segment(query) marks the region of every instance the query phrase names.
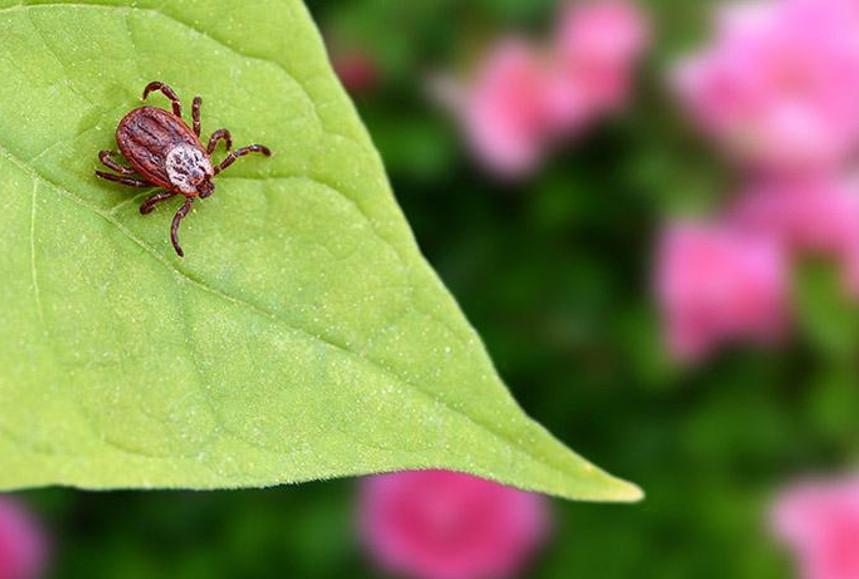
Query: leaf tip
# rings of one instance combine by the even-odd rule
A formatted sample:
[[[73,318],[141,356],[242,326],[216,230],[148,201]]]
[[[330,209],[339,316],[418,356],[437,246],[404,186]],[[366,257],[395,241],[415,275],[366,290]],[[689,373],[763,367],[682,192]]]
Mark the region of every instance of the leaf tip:
[[[643,501],[645,497],[644,491],[638,486],[627,481],[617,480],[616,500],[617,502],[630,503],[637,503]]]

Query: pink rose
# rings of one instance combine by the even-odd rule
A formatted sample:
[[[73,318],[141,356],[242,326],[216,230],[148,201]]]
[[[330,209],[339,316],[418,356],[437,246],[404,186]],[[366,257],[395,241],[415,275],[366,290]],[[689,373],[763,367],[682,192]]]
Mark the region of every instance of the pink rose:
[[[364,51],[353,49],[333,52],[331,57],[332,65],[342,84],[349,92],[356,95],[370,92],[378,85],[380,73],[376,62],[372,55]]]
[[[785,262],[778,245],[768,238],[739,232],[723,226],[685,222],[671,224],[663,236],[659,250],[656,278],[656,290],[663,316],[668,347],[675,358],[684,362],[697,362],[723,342],[737,338],[766,343],[778,338],[786,325],[787,279]]]
[[[782,0],[731,5],[722,11],[716,37],[710,46],[680,64],[674,72],[674,80],[679,96],[693,118],[704,131],[719,141],[728,152],[742,162],[759,167],[784,169],[831,167],[841,162],[856,148],[859,136],[859,19],[847,17],[845,0]]]
[[[467,475],[444,471],[415,471],[376,476],[364,480],[359,499],[359,525],[362,539],[373,559],[388,572],[420,579],[499,579],[513,576],[519,572],[536,549],[546,538],[548,527],[548,505],[542,497],[517,490]]]
[[[754,231],[776,238],[788,249],[793,252],[829,255],[839,260],[842,266],[845,288],[853,294],[859,296],[859,188],[855,182],[845,178],[826,175],[802,176],[763,179],[747,188],[737,199],[730,213],[730,220],[737,226],[749,231]]]
[[[492,172],[501,177],[520,177],[534,171],[549,151],[560,142],[575,137],[605,114],[617,108],[627,100],[635,65],[647,41],[647,28],[644,16],[632,3],[621,0],[602,0],[566,6],[561,13],[555,40],[544,49],[519,38],[503,39],[486,55],[467,84],[462,88],[453,83],[436,83],[433,87],[436,98],[452,109],[463,126],[467,140],[475,154]]]
[[[794,485],[785,490],[777,499],[771,514],[772,525],[776,536],[793,551],[802,579],[856,579],[859,575],[859,476],[829,480],[821,479],[805,481]]]
[[[21,504],[9,497],[0,496],[0,579],[33,579],[40,576],[45,567],[46,553],[46,542],[41,530],[31,515],[25,510]]]
[[[585,100],[593,115],[617,109],[625,103],[629,95],[635,67],[649,40],[649,28],[646,16],[635,3],[624,0],[593,0],[582,2],[569,2],[561,12],[555,43],[556,56],[560,72],[578,101]],[[581,104],[577,103],[576,107],[580,110]]]
[[[547,116],[545,93],[547,75],[544,61],[527,43],[510,38],[498,45],[486,58],[467,91],[460,112],[469,141],[479,159],[500,176],[515,177],[532,171],[542,159],[546,148]]]

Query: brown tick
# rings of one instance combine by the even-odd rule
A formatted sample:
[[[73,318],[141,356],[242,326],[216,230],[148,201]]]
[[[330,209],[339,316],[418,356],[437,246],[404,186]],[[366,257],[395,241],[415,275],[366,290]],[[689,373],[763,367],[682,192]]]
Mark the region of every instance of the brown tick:
[[[212,165],[211,156],[220,140],[224,140],[227,152],[232,148],[231,134],[227,129],[218,129],[211,136],[205,149],[200,140],[200,115],[201,97],[195,96],[192,106],[193,129],[188,126],[182,118],[181,102],[171,87],[159,81],[153,81],[146,86],[143,93],[144,101],[152,91],[161,91],[172,103],[172,113],[159,108],[145,106],[132,110],[121,119],[116,131],[116,140],[121,153],[132,167],[119,164],[113,157],[113,152],[104,150],[99,153],[99,159],[106,166],[120,175],[96,170],[96,175],[107,180],[142,188],[156,186],[166,189],[147,198],[140,207],[141,214],[148,214],[161,202],[178,195],[184,196],[185,200],[174,216],[171,228],[171,241],[178,255],[183,258],[184,254],[178,240],[179,224],[189,212],[194,200],[211,196],[215,188],[212,178],[235,162],[237,158],[256,152],[271,156],[271,150],[257,143],[231,151],[218,165]]]

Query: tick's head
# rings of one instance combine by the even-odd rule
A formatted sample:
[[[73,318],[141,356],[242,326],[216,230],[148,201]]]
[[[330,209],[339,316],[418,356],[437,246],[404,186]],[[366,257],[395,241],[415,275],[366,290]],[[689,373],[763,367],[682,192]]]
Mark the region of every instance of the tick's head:
[[[206,198],[212,195],[215,189],[215,185],[212,180],[210,176],[206,176],[203,180],[201,180],[197,186],[197,191],[200,198]]]
[[[204,152],[196,147],[186,144],[179,144],[169,151],[166,158],[165,169],[170,182],[180,191],[185,194],[198,194],[202,197],[208,197],[214,191],[214,186],[210,179],[215,175],[210,161]]]

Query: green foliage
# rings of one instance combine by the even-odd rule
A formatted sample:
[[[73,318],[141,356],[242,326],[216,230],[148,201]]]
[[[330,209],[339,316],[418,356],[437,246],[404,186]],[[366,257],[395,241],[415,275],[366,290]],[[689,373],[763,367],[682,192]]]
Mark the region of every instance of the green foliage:
[[[799,313],[798,328],[815,347],[816,351],[824,358],[838,360],[851,360],[859,342],[859,326],[856,315],[852,312],[851,299],[845,286],[842,273],[830,263],[822,263],[815,260],[803,264],[796,274],[797,283],[794,294],[795,310]]]
[[[525,27],[539,35],[552,20],[552,7],[543,0],[314,0],[308,3],[328,39],[357,37],[354,45],[381,59],[385,69],[380,87],[357,102],[421,247],[480,332],[518,402],[561,439],[643,484],[649,497],[638,509],[556,502],[553,539],[524,577],[541,579],[654,577],[661,579],[781,579],[791,576],[791,561],[770,536],[765,515],[775,489],[799,474],[843,471],[859,457],[859,400],[854,337],[856,305],[843,297],[835,271],[798,273],[797,314],[789,339],[771,354],[743,346],[692,370],[666,365],[656,312],[648,289],[653,242],[664,217],[676,209],[715,214],[736,187],[730,167],[707,142],[699,142],[664,87],[666,68],[680,48],[703,43],[714,1],[645,0],[656,23],[656,44],[628,112],[566,147],[541,174],[517,186],[498,186],[468,160],[447,120],[421,92],[426,73],[473,58],[469,46],[515,27]],[[54,489],[21,493],[49,525],[57,545],[52,577],[90,579],[169,577],[186,578],[289,577],[327,579],[376,576],[356,543],[353,518],[356,487],[353,480],[336,480],[258,490],[195,492],[109,492],[96,494]],[[187,220],[184,240],[192,262],[208,239],[196,231],[221,217],[213,204],[231,202],[239,212],[248,207],[230,193],[239,185],[227,175],[217,192]],[[213,107],[231,105],[207,87],[177,83],[185,99],[203,91],[206,132],[223,124],[241,132],[239,143],[273,138],[259,127],[247,132],[234,120],[243,112],[227,108],[216,124]],[[126,226],[151,227],[151,242],[173,261],[166,238],[170,212],[167,208],[142,220],[130,210]],[[127,193],[89,181],[95,161],[91,152],[71,155],[99,199],[114,192],[116,203]],[[90,149],[108,145],[115,120],[140,97],[139,77],[102,128],[104,135]],[[230,172],[257,175],[282,159],[238,162]],[[210,33],[226,40],[231,18],[210,28]],[[0,116],[0,144],[9,125],[19,119]],[[247,37],[233,46],[245,52],[255,40]],[[290,37],[276,57],[288,58]],[[11,198],[0,189],[0,210]],[[197,11],[189,9],[184,18],[193,24]],[[179,11],[174,0],[164,10]]]
[[[655,23],[655,43],[628,111],[568,145],[537,176],[517,186],[499,186],[477,171],[464,153],[428,180],[402,159],[393,136],[377,142],[403,206],[427,255],[479,330],[517,398],[553,432],[631,476],[649,491],[640,510],[581,504],[558,505],[555,541],[528,578],[592,577],[622,579],[631,577],[776,579],[790,577],[790,561],[768,532],[767,511],[774,492],[798,475],[848,470],[859,455],[859,382],[854,360],[859,349],[855,303],[841,295],[839,280],[821,280],[821,289],[797,286],[797,315],[787,339],[771,352],[742,345],[695,368],[678,368],[666,363],[657,313],[650,290],[654,243],[663,222],[675,212],[714,216],[728,204],[743,178],[690,126],[666,85],[667,67],[686,48],[705,44],[717,0],[643,0]],[[424,70],[413,70],[409,81],[391,80],[358,104],[372,134],[430,116],[442,127],[445,117],[426,102],[417,81]],[[398,36],[412,39],[413,60],[446,68],[468,58],[472,24],[440,7],[424,24],[401,30]],[[313,2],[323,23],[363,9],[365,22],[384,18],[392,11],[371,0]],[[479,22],[503,22],[515,0],[484,1]],[[439,25],[460,29],[442,48],[431,44]],[[357,45],[383,54],[385,40],[367,36]],[[552,7],[544,7],[542,28],[532,29],[539,39],[551,25]],[[514,28],[534,26],[531,18],[513,23]],[[536,2],[518,0],[523,14]],[[458,2],[463,11],[478,2]]]
[[[529,489],[577,499],[636,500],[639,490],[591,466],[526,417],[501,383],[479,339],[421,255],[391,193],[379,157],[330,70],[317,33],[301,2],[198,1],[177,3],[135,2],[25,4],[0,1],[0,192],[0,272],[0,369],[0,488],[64,484],[93,488],[130,487],[220,488],[264,485],[399,469],[437,467],[470,472]],[[176,259],[168,242],[169,207],[142,218],[136,204],[151,191],[136,195],[92,176],[98,150],[113,147],[113,130],[121,115],[138,105],[141,88],[153,78],[169,82],[189,104],[192,94],[203,95],[204,133],[226,125],[240,145],[252,141],[270,145],[274,158],[246,158],[217,180],[216,195],[197,205],[182,230],[187,259]]]

